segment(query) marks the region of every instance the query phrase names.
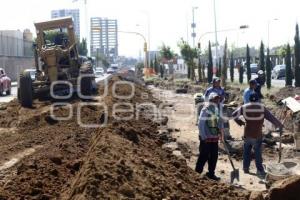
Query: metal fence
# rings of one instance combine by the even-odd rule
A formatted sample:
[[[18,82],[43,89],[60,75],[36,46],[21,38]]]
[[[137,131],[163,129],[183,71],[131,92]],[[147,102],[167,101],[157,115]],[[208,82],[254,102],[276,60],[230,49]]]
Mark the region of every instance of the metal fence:
[[[27,57],[33,57],[33,42],[31,41],[27,41],[23,39],[19,38],[12,37],[3,35],[0,35],[0,55],[3,56],[8,56]]]

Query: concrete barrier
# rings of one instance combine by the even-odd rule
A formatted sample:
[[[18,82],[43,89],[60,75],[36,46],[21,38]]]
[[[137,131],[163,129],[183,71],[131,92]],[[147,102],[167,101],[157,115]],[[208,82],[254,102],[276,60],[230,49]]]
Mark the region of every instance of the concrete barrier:
[[[4,68],[7,74],[11,79],[13,81],[17,81],[18,78],[21,71],[25,69],[35,68],[34,62],[34,58],[32,57],[24,57],[6,56],[0,56],[0,68]]]

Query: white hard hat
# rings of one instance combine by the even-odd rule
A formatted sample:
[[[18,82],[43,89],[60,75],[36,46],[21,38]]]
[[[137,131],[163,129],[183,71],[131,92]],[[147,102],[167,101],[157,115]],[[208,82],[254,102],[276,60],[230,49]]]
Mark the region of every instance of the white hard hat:
[[[264,74],[263,70],[260,70],[256,73],[259,75],[263,75]]]

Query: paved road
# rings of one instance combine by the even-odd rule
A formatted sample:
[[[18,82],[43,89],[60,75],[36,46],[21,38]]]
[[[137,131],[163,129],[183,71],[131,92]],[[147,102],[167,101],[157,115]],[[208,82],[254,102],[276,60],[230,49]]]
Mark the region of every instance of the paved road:
[[[11,95],[8,95],[0,96],[0,103],[10,102],[12,100],[16,98],[17,98],[17,87],[16,83],[11,85],[14,85],[12,86]],[[111,75],[109,74],[105,74],[101,77],[99,77],[95,79],[97,83],[98,82],[99,82],[103,80],[108,78]]]
[[[17,87],[15,86],[13,86],[11,90],[11,95],[8,95],[0,96],[0,102],[8,102],[12,100],[17,97]]]
[[[277,87],[285,87],[285,82],[284,78],[279,80],[275,79],[272,79],[272,83],[271,81],[272,86]],[[239,75],[238,70],[235,70],[234,73],[234,78],[237,82],[239,79]],[[247,80],[247,76],[245,72],[244,77],[244,82],[245,84]],[[257,76],[256,74],[252,74],[252,78],[256,78]],[[228,77],[230,77],[230,75],[228,72]]]

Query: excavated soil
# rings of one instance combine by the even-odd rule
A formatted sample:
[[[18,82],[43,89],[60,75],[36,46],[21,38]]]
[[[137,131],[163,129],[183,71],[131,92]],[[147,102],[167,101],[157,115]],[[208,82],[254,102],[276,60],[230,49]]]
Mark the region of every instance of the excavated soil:
[[[107,114],[103,107],[94,105],[84,106],[81,110],[82,122],[100,125],[108,118],[107,126],[96,128],[86,128],[79,126],[77,119],[79,100],[71,102],[73,112],[71,119],[64,121],[58,121],[50,116],[50,102],[38,102],[34,110],[21,108],[15,101],[5,105],[5,109],[0,112],[0,122],[1,126],[0,135],[0,199],[248,199],[250,193],[245,190],[241,190],[225,184],[212,181],[203,178],[186,165],[186,161],[173,155],[171,150],[162,148],[163,141],[158,137],[160,123],[160,119],[152,120],[155,113],[150,107],[140,107],[139,104],[147,102],[157,106],[160,102],[152,97],[151,92],[140,85],[135,84],[135,91],[133,97],[126,100],[113,97],[112,92],[113,84],[121,78],[113,77],[108,84],[108,96],[98,99],[99,103],[105,103],[108,109]],[[117,117],[127,117],[133,114],[133,120],[117,120],[111,110],[116,103],[133,103],[134,113],[116,113]],[[131,88],[127,85],[120,85],[115,89],[118,96],[131,94]],[[55,107],[55,116],[67,116],[69,112],[68,107]],[[121,105],[122,109],[127,109],[126,105]],[[102,87],[99,94],[104,93]]]

